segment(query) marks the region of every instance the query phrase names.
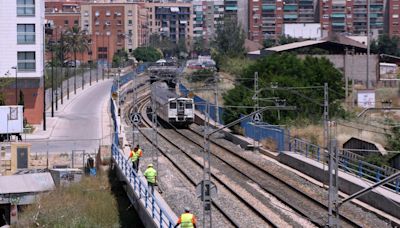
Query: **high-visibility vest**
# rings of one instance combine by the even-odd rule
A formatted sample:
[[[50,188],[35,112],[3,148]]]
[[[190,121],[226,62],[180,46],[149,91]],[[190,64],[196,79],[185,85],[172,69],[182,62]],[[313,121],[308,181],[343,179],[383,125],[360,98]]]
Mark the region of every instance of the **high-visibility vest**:
[[[142,154],[142,149],[139,148],[137,152],[137,155],[139,158],[142,157],[143,153]]]
[[[138,153],[134,151],[131,151],[131,155],[130,158],[132,162],[135,162],[138,158]]]
[[[180,223],[181,228],[192,228],[194,227],[193,223],[193,219],[194,215],[190,213],[185,213],[181,215],[181,225]]]
[[[149,183],[153,183],[153,185],[156,181],[156,179],[157,173],[155,169],[151,167],[148,167],[144,173],[144,175]]]

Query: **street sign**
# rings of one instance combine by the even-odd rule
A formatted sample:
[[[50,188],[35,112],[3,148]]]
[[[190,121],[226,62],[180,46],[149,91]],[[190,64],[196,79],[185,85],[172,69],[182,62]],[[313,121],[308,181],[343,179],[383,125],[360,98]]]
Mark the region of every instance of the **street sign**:
[[[141,122],[141,117],[139,113],[132,113],[131,116],[131,123],[135,124],[136,125],[140,124]]]
[[[262,117],[260,113],[255,113],[257,114],[254,114],[252,118],[253,122],[258,123],[262,121]]]

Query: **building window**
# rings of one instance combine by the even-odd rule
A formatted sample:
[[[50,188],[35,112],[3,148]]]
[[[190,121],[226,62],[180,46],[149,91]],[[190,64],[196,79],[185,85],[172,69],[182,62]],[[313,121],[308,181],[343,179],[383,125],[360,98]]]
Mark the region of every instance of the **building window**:
[[[87,11],[85,11],[84,14],[85,17],[88,17],[89,16],[89,12]]]
[[[68,25],[69,23],[69,21],[68,20],[64,20],[64,25]]]
[[[18,71],[35,71],[36,69],[35,52],[18,52],[17,60],[18,64]]]
[[[399,15],[398,14],[394,14],[393,13],[392,18],[399,18]]]
[[[117,20],[117,25],[122,25],[122,21],[121,20]]]
[[[74,20],[74,25],[79,25],[79,21],[78,20]]]
[[[35,16],[35,0],[17,0],[17,16]]]
[[[111,13],[108,9],[106,12],[106,16],[111,16]]]
[[[126,15],[131,16],[132,16],[132,10],[128,10],[128,14]]]
[[[133,22],[132,20],[128,20],[128,25],[131,26],[132,26]]]
[[[35,42],[35,25],[33,24],[18,24],[17,27],[17,43],[20,44],[34,44]]]

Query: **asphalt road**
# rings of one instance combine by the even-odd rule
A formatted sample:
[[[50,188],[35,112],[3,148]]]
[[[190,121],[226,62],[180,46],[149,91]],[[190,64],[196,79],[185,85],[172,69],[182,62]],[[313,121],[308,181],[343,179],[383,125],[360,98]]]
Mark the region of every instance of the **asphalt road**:
[[[71,99],[70,103],[66,104],[61,111],[57,112],[51,126],[49,127],[50,133],[49,138],[45,140],[32,140],[32,146],[31,153],[46,153],[47,151],[50,153],[70,153],[74,150],[84,151],[86,152],[93,153],[97,151],[100,144],[100,139],[102,136],[102,111],[104,102],[107,102],[110,97],[110,93],[112,84],[112,80],[108,80],[87,88]]]

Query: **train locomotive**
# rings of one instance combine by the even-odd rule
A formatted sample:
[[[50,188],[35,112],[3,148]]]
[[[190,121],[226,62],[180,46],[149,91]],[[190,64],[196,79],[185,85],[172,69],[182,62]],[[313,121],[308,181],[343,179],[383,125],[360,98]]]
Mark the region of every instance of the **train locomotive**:
[[[155,82],[151,87],[152,93],[152,97],[156,103],[156,113],[159,118],[160,119],[176,127],[183,127],[187,128],[194,120],[195,110],[194,103],[194,99],[182,97],[176,94],[173,88],[169,88],[165,82]]]

